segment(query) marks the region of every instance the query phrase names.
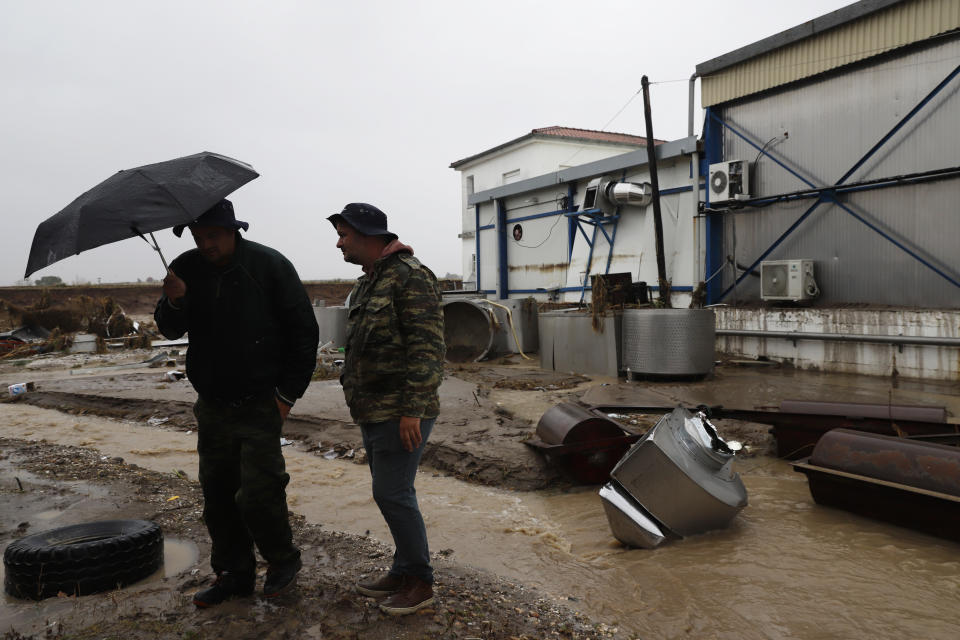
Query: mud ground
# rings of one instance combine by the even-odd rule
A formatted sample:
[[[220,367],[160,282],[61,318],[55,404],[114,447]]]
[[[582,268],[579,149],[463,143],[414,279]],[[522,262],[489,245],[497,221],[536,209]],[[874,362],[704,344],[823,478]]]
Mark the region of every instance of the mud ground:
[[[53,627],[39,628],[40,616],[18,617],[9,637],[118,638],[190,637],[197,638],[617,638],[626,636],[598,621],[589,621],[562,602],[546,599],[527,587],[457,563],[446,550],[436,553],[438,605],[423,613],[399,620],[381,614],[375,603],[352,592],[353,581],[388,564],[390,550],[373,539],[329,531],[294,515],[295,535],[306,553],[299,591],[283,602],[267,604],[254,597],[210,611],[196,611],[189,596],[208,581],[208,546],[198,485],[181,473],[161,474],[101,456],[96,450],[67,447],[53,443],[0,439],[3,473],[0,541],[43,530],[43,524],[15,516],[82,499],[98,504],[90,495],[109,495],[102,517],[142,518],[159,522],[167,537],[193,541],[200,556],[189,571],[108,594],[81,597],[48,617],[60,621]],[[443,410],[421,466],[471,482],[521,490],[569,485],[570,481],[523,442],[533,435],[540,415],[559,401],[577,401],[588,388],[617,382],[541,370],[533,363],[510,357],[492,363],[449,365],[441,391]],[[21,379],[34,381],[37,391],[4,400],[72,414],[88,414],[187,431],[196,427],[191,407],[196,397],[188,381],[166,379],[171,364],[182,369],[183,353],[169,351],[160,369],[142,364],[159,350],[136,350],[105,354],[49,354],[0,363],[0,382],[5,386]],[[299,441],[318,456],[364,460],[359,430],[343,406],[342,392],[335,380],[314,381],[285,424],[283,437]],[[659,417],[626,413],[618,418],[627,430],[642,432]],[[18,469],[43,479],[44,485],[14,482]],[[754,434],[758,451],[770,440],[764,426]]]
[[[207,610],[198,610],[191,602],[191,594],[210,580],[203,566],[210,550],[201,517],[202,497],[197,484],[179,475],[158,473],[102,456],[95,450],[38,442],[0,438],[0,461],[4,468],[0,489],[4,507],[0,508],[0,539],[18,538],[44,529],[36,523],[16,520],[19,513],[32,513],[56,505],[60,508],[99,493],[104,518],[145,519],[159,523],[166,537],[192,541],[198,547],[200,561],[178,575],[141,582],[119,591],[79,597],[54,598],[37,604],[6,602],[4,639],[31,638],[98,639],[209,638],[319,638],[384,640],[398,638],[616,638],[624,636],[524,587],[473,568],[459,566],[444,549],[432,555],[438,574],[435,605],[412,616],[396,618],[381,613],[374,600],[354,593],[352,586],[356,579],[376,572],[389,562],[391,550],[370,538],[328,531],[293,514],[291,521],[305,559],[297,588],[268,603],[253,595]]]

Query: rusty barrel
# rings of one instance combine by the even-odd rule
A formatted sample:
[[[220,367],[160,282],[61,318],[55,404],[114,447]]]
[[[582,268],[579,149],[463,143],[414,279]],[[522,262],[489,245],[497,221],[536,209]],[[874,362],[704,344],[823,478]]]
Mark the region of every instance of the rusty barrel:
[[[561,472],[578,484],[598,484],[608,481],[610,471],[639,436],[628,434],[617,423],[602,415],[571,403],[561,403],[546,411],[538,423],[536,434],[539,441],[532,439],[526,443],[540,451],[549,463],[557,466]]]
[[[812,496],[818,504],[834,507],[956,541],[960,541],[960,449],[945,445],[846,429],[834,429],[821,436],[808,462],[793,463],[796,470],[807,475]]]
[[[537,425],[536,434],[543,442],[550,444],[571,444],[609,438],[616,438],[624,435],[624,430],[613,421],[596,413],[572,403],[560,403],[551,408],[543,414]]]
[[[831,469],[960,497],[960,448],[934,443],[913,441],[909,439],[845,429],[834,429],[823,435],[816,446],[809,460],[809,464],[824,468]]]

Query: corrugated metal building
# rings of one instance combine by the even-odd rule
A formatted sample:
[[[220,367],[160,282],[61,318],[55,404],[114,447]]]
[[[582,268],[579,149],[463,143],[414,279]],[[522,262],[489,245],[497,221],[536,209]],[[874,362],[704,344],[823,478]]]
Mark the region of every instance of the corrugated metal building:
[[[705,164],[742,159],[750,164],[750,199],[709,205],[715,190],[707,188],[707,268],[709,301],[729,303],[760,300],[761,279],[750,274],[762,260],[812,259],[820,291],[816,306],[856,304],[941,308],[960,307],[960,204],[960,0],[872,0],[860,2],[697,66],[702,85],[702,102],[707,111],[704,132]]]

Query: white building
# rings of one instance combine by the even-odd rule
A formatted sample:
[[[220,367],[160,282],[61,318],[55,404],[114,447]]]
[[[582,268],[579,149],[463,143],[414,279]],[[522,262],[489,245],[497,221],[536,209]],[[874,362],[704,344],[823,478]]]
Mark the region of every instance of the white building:
[[[463,228],[465,289],[473,284],[478,291],[501,298],[533,296],[541,300],[580,301],[589,298],[590,275],[629,272],[634,281],[658,282],[651,207],[614,204],[594,194],[590,183],[630,182],[640,184],[649,182],[645,139],[634,135],[556,128],[534,130],[531,134],[452,164],[463,176]],[[691,198],[690,157],[697,143],[693,137],[672,143],[656,140],[664,223],[664,241],[667,258],[667,279],[673,281],[673,291],[690,296],[697,267],[689,253],[682,257],[677,238],[694,232],[693,202]]]
[[[523,183],[529,179],[557,173],[570,168],[645,148],[645,138],[626,134],[553,126],[533,130],[529,133],[479,153],[454,162],[450,166],[461,173],[462,197],[462,231],[464,288],[476,287],[477,261],[477,207],[472,201],[475,194],[486,193],[501,187]],[[494,223],[484,208],[480,227],[482,234],[481,264],[485,267],[484,284],[497,282],[497,255],[494,251],[497,246]],[[546,211],[552,206],[560,210],[553,192],[549,194],[529,194],[520,202],[510,203],[511,219]],[[528,224],[523,227],[529,241],[540,225]],[[528,254],[527,259],[538,259],[540,254]],[[525,289],[529,283],[518,281],[517,285]]]

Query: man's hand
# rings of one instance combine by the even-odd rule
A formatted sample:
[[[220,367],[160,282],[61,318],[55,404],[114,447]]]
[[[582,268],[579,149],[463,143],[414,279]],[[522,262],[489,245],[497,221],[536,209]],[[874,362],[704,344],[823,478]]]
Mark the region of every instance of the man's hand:
[[[420,418],[408,417],[400,417],[399,426],[399,433],[403,446],[408,452],[412,452],[422,444],[422,438],[420,428]]]
[[[173,272],[168,269],[167,275],[163,281],[163,292],[170,301],[174,302],[182,298],[186,295],[187,287],[186,283]]]
[[[285,421],[290,411],[291,407],[285,403],[275,398],[275,401],[282,420]]]

